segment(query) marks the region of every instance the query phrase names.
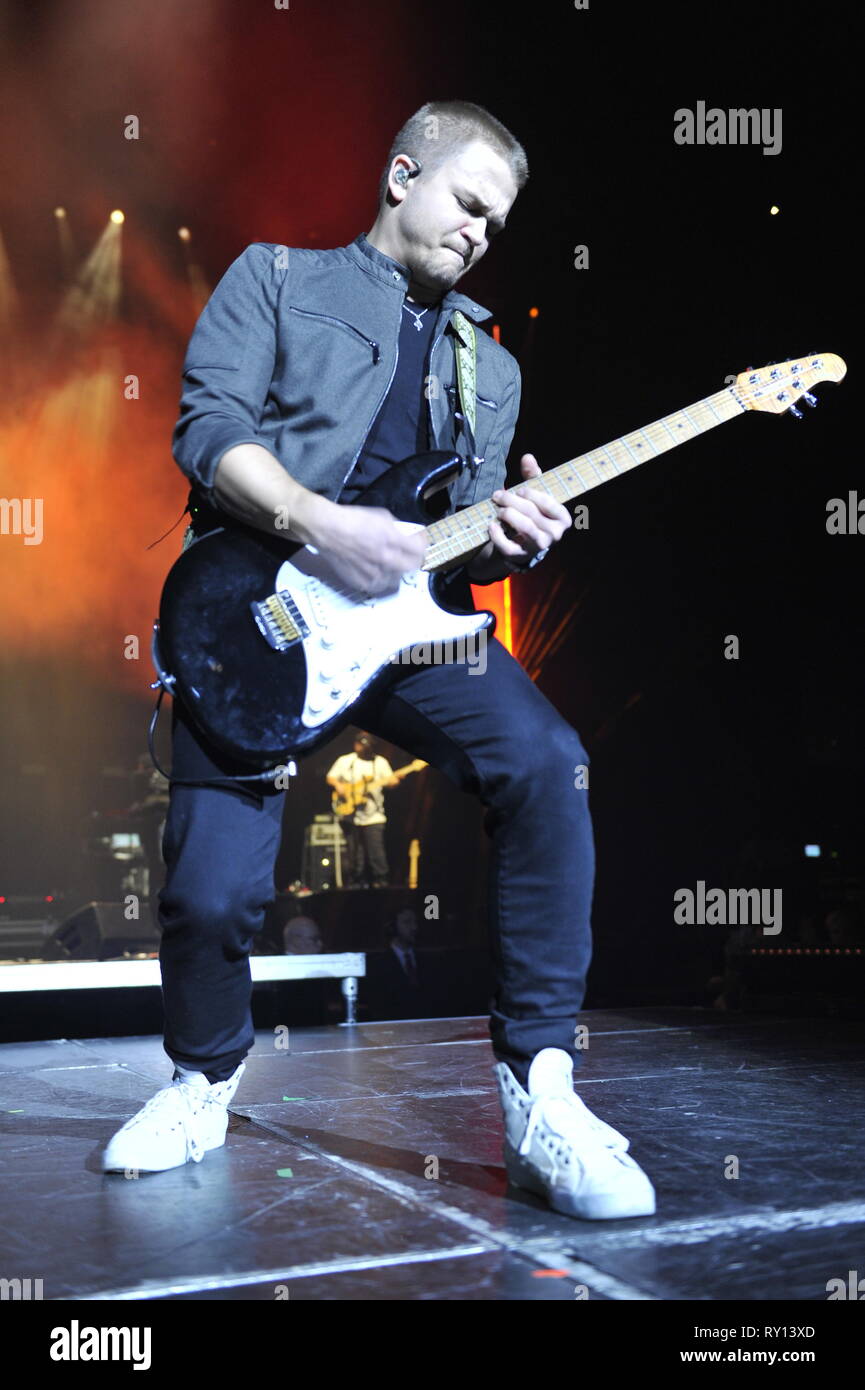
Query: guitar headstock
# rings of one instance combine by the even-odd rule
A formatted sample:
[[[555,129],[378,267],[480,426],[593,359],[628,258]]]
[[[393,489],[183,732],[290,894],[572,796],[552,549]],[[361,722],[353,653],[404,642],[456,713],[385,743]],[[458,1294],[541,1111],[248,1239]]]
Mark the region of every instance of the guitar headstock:
[[[812,354],[803,358],[764,367],[758,370],[750,369],[738,375],[731,389],[743,408],[779,414],[790,410],[796,417],[802,414],[793,407],[801,397],[810,406],[816,405],[816,400],[810,393],[812,387],[823,381],[839,382],[845,376],[847,368],[843,360],[835,354]]]

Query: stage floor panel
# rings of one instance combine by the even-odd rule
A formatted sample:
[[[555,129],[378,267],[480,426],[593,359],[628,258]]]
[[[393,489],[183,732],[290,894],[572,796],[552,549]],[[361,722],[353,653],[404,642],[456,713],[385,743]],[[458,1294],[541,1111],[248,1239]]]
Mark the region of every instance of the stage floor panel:
[[[501,1153],[501,1120],[486,1019],[459,1018],[259,1032],[232,1109],[228,1143],[198,1164],[140,1177],[101,1174],[98,1158],[107,1139],[172,1073],[159,1038],[61,1040],[0,1045],[1,1275],[43,1280],[45,1299],[538,1300],[826,1300],[826,1282],[860,1267],[865,1219],[860,1173],[865,1099],[862,1022],[745,1017],[695,1009],[629,1009],[584,1014],[589,1033],[576,1088],[594,1111],[630,1136],[632,1152],[656,1185],[659,1209],[653,1218],[585,1223],[555,1214],[533,1196],[507,1188]]]

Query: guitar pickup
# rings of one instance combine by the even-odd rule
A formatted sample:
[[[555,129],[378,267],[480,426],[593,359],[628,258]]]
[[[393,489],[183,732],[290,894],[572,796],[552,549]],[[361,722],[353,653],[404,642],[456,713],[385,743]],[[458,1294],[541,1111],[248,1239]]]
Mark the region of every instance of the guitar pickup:
[[[289,592],[284,590],[271,595],[267,599],[260,601],[253,601],[250,605],[256,624],[267,642],[274,650],[283,651],[309,635],[309,629]]]

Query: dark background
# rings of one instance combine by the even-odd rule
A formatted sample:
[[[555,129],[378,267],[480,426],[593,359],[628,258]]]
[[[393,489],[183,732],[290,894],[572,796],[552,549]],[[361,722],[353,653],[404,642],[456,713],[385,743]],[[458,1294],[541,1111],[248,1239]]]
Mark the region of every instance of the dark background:
[[[169,454],[183,352],[195,315],[176,227],[190,226],[194,260],[210,287],[249,241],[342,245],[373,223],[377,179],[395,129],[427,98],[460,96],[488,106],[524,143],[532,172],[501,239],[463,288],[491,309],[524,372],[524,406],[511,458],[530,448],[549,467],[720,389],[728,374],[817,351],[841,354],[850,371],[843,385],[818,387],[819,406],[802,420],[751,413],[590,495],[590,530],[569,535],[538,571],[514,586],[517,645],[559,574],[566,578],[556,603],[577,605],[564,644],[544,662],[537,683],[582,733],[592,758],[591,791],[599,856],[592,1002],[653,999],[701,977],[706,936],[672,923],[672,892],[693,885],[785,887],[785,926],[862,890],[862,536],[827,536],[826,502],[860,486],[855,348],[859,156],[852,65],[852,10],[840,5],[625,6],[368,4],[173,3],[62,2],[0,5],[8,104],[2,139],[0,223],[17,298],[7,334],[0,494],[46,496],[46,542],[25,552],[15,538],[0,537],[3,580],[0,894],[65,894],[73,906],[94,894],[80,846],[91,811],[126,805],[150,707],[145,633],[180,535],[145,550],[179,516],[186,490]],[[47,352],[49,329],[65,285],[51,209],[66,205],[80,255],[88,254],[113,206],[125,209],[123,291],[116,318],[96,345],[143,380],[141,411],[118,404],[102,451],[83,450],[80,435],[44,448],[45,406],[91,359]],[[423,828],[422,889],[439,895],[447,931],[425,928],[424,943],[482,942],[480,810],[431,772],[392,794],[389,836],[395,874],[402,872],[410,826]],[[756,147],[675,145],[673,112],[701,101],[719,107],[783,108],[783,152],[767,157]],[[298,875],[302,826],[328,803],[322,777],[347,738],[308,761],[289,794],[279,887]],[[118,655],[128,632],[143,634],[138,667]],[[122,140],[126,113],[140,115],[141,140]],[[724,660],[725,635],[739,635],[741,659]],[[589,246],[590,269],[573,268],[575,245]],[[804,843],[820,843],[824,859],[804,863]]]

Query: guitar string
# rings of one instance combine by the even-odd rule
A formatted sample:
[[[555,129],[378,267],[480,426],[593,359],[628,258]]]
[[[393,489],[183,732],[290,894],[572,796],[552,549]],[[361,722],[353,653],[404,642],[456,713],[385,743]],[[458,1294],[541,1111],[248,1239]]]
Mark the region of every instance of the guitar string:
[[[557,500],[569,500],[688,440],[720,423],[732,418],[746,409],[730,387],[721,392],[662,418],[617,440],[593,450],[518,486],[530,488],[541,487]],[[430,543],[422,569],[429,571],[484,545],[488,539],[488,523],[498,515],[495,505],[486,499],[462,513],[430,524],[427,528]],[[642,449],[639,436],[649,444],[651,452],[639,455],[631,445]],[[672,425],[681,431],[683,421],[692,428],[690,434],[674,434]],[[595,481],[585,476],[586,465],[591,467],[596,475]],[[629,457],[622,457],[620,445],[627,449]],[[581,486],[573,487],[575,479]]]

